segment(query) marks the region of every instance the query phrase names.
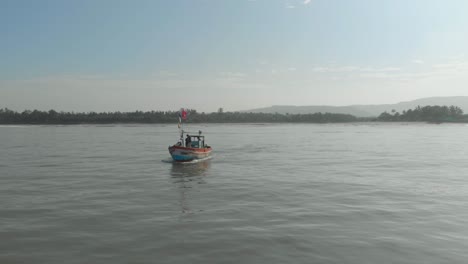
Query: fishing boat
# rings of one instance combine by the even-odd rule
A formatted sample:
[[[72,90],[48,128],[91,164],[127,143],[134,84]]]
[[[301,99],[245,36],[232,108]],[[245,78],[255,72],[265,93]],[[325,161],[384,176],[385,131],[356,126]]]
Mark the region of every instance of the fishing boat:
[[[186,162],[195,160],[204,159],[210,157],[212,150],[212,148],[206,144],[204,135],[202,137],[202,131],[198,131],[198,134],[194,133],[187,132],[182,129],[182,120],[185,120],[187,117],[187,111],[183,107],[179,113],[179,122],[178,126],[180,135],[179,141],[175,144],[168,147],[169,152],[173,160],[177,162]],[[185,140],[183,139],[185,134]]]
[[[205,137],[201,135],[201,131],[199,131],[198,135],[186,133],[183,130],[181,133],[181,139],[175,144],[169,147],[168,150],[174,161],[180,162],[184,162],[208,158],[211,154],[212,148],[205,143]],[[183,139],[184,133],[186,136],[185,142]]]

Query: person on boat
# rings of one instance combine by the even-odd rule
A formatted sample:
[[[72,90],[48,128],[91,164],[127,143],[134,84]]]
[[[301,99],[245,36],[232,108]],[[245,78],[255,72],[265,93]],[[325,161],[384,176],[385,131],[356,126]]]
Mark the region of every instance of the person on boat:
[[[187,147],[191,147],[191,139],[189,135],[187,135],[185,140],[186,146]]]

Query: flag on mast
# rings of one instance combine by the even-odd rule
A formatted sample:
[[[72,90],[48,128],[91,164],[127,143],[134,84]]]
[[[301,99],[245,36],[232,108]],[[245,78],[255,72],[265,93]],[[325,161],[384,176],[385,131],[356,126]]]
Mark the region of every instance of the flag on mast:
[[[184,118],[184,121],[187,117],[187,113],[186,109],[182,108],[181,109],[181,116],[183,120]]]
[[[178,126],[179,130],[181,128],[182,120],[183,118],[183,120],[187,119],[187,113],[186,109],[182,108],[181,108],[179,112],[179,121]]]

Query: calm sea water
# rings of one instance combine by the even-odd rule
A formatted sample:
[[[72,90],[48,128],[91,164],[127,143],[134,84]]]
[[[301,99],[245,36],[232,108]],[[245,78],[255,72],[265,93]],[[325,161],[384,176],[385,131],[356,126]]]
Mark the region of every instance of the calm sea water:
[[[468,125],[394,124],[370,123],[318,125],[300,124],[192,125],[187,129],[202,129],[214,151],[212,160],[191,164],[174,164],[169,161],[168,146],[178,138],[176,125],[54,126],[0,126],[0,263],[300,263],[467,263],[468,256]]]

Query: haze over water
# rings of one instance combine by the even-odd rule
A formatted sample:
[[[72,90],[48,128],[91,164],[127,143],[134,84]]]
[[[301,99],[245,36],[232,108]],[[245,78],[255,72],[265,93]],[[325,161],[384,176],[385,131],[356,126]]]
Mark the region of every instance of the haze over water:
[[[46,126],[0,126],[0,263],[439,263],[465,263],[468,256],[468,209],[465,202],[468,198],[468,150],[468,125],[394,124],[367,123],[363,124],[229,124],[189,125],[188,130],[202,130],[214,151],[212,160],[191,164],[171,164],[167,147],[177,141],[177,125],[108,125]]]

